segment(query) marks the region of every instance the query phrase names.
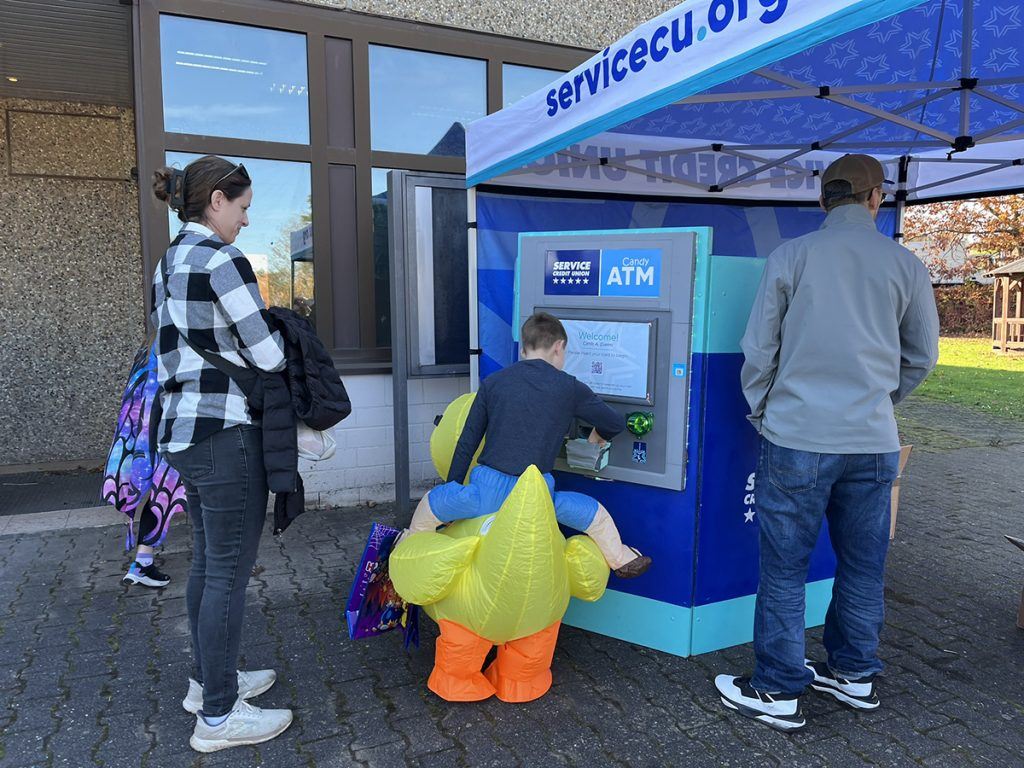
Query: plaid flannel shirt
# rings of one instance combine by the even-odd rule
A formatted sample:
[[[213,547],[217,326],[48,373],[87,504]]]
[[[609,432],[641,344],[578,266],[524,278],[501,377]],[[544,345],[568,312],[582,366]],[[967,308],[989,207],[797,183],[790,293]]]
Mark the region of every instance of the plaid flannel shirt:
[[[168,274],[166,291],[159,263],[152,283],[152,323],[157,330],[156,345],[162,412],[158,449],[165,453],[185,450],[221,430],[253,423],[244,394],[231,378],[209,364],[186,343],[182,333],[197,347],[215,353],[234,365],[255,367],[269,372],[281,370],[285,364],[282,338],[272,327],[252,266],[240,250],[221,241],[211,229],[194,222],[184,225],[164,256]]]

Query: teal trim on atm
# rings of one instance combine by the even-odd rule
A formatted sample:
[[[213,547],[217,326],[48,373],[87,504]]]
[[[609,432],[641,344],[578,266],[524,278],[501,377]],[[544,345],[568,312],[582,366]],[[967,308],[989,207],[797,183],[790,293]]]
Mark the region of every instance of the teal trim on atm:
[[[747,595],[738,598],[694,607],[691,652],[696,655],[751,642],[753,638],[754,606],[756,595]],[[822,625],[831,597],[834,578],[807,583],[806,590],[805,627]]]
[[[711,259],[709,294],[714,296],[714,310],[709,312],[705,319],[705,352],[711,354],[721,353],[728,354],[741,352],[740,344],[760,283],[766,261],[762,258],[736,257],[713,255]]]
[[[573,598],[563,619],[565,624],[684,657],[690,655],[691,609],[651,599],[607,589],[605,593],[597,602],[590,603]]]

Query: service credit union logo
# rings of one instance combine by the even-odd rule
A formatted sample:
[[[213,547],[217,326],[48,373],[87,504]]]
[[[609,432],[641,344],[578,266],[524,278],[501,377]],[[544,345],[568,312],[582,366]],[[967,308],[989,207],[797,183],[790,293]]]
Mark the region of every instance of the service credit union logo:
[[[581,249],[577,250],[550,250],[546,252],[544,294],[549,295],[640,297],[656,297],[660,295],[662,255],[660,249]]]

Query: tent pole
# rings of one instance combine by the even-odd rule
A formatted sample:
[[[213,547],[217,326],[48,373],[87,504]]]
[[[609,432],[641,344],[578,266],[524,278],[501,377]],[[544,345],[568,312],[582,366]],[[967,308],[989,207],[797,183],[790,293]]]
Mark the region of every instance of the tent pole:
[[[477,251],[478,245],[477,231],[476,188],[472,186],[467,193],[468,265],[469,343],[470,347],[469,356],[470,390],[474,392],[479,389],[479,363],[481,353],[479,335],[479,317],[477,277],[478,257]]]
[[[856,134],[885,120],[877,117],[833,135],[823,141],[815,142],[759,168],[720,183],[720,187],[724,189],[779,165],[786,163],[812,151],[823,150],[842,139]],[[950,90],[942,90],[925,96],[912,102],[900,106],[892,113],[899,114],[911,110],[954,92]]]
[[[936,182],[917,187],[908,192],[919,193],[924,190],[947,185],[996,171],[1003,170],[1010,167],[1024,165],[1024,158],[1020,159],[1010,160],[1002,162],[997,165],[993,165],[977,171],[963,174]]]
[[[961,73],[962,79],[970,78],[972,71],[973,37],[974,24],[973,20],[974,6],[974,0],[966,0],[963,6],[962,36]],[[960,136],[970,136],[970,103],[971,87],[960,87]]]
[[[895,211],[896,215],[894,238],[896,242],[902,244],[904,240],[904,224],[907,193],[906,189],[909,169],[910,157],[906,155],[900,157],[898,174]]]
[[[822,88],[819,98],[871,115],[875,117],[919,132],[952,145],[954,136],[910,119],[900,117],[899,113],[902,108],[896,112],[879,109],[867,104],[840,96],[831,95],[830,89]],[[792,88],[806,88],[808,84],[794,78],[762,68],[754,72],[758,75]]]

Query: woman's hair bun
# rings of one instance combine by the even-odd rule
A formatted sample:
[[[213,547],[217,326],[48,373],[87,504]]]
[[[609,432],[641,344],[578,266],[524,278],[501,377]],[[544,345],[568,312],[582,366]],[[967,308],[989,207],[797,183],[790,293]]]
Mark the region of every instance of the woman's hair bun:
[[[153,193],[157,199],[169,204],[171,197],[170,183],[174,173],[174,169],[170,167],[164,166],[156,170],[153,175],[152,184]]]

